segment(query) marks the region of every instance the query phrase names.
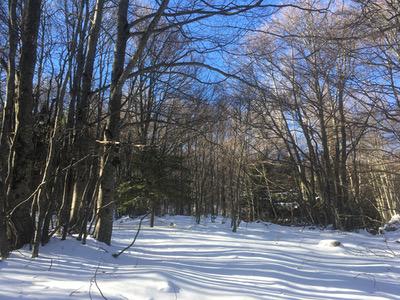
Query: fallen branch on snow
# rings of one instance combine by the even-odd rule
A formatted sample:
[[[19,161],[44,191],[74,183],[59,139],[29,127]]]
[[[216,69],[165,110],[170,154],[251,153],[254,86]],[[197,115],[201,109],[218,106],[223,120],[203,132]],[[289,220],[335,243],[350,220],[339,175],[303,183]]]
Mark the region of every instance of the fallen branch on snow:
[[[139,226],[133,241],[132,242],[132,243],[120,251],[120,252],[112,254],[112,255],[114,258],[118,258],[118,256],[119,256],[124,252],[134,245],[135,242],[140,232],[142,222],[145,218],[146,217],[151,213],[149,212],[142,216],[142,217],[139,222]]]

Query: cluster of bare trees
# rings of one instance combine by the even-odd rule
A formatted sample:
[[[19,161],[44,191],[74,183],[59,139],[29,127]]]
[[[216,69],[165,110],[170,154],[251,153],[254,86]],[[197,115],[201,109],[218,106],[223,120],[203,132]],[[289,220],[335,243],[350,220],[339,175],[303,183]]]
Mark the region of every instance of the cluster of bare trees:
[[[205,1],[167,1],[155,2],[95,0],[73,1],[11,0],[1,4],[1,52],[2,66],[1,73],[7,83],[6,89],[2,89],[1,174],[1,225],[0,229],[2,256],[6,256],[9,250],[29,243],[33,245],[32,255],[37,257],[40,243],[46,243],[52,234],[59,233],[64,240],[70,232],[76,232],[84,242],[90,232],[101,242],[110,243],[115,205],[114,193],[121,179],[134,173],[129,162],[134,161],[155,149],[162,154],[171,151],[170,146],[179,142],[179,135],[194,122],[185,101],[196,101],[194,82],[198,81],[197,67],[207,67],[202,55],[222,46],[213,44],[210,33],[205,34],[194,27],[205,27],[208,19],[247,14],[253,9],[264,7],[263,1],[231,2],[216,4]],[[121,153],[126,154],[126,162],[121,164]],[[148,173],[144,167],[139,172],[143,176]]]
[[[201,216],[221,214],[231,218],[234,232],[241,220],[271,219],[281,221],[329,224],[342,228],[367,227],[386,221],[399,210],[399,135],[400,7],[396,1],[302,1],[277,3],[265,0],[233,1],[214,1],[192,0],[183,1],[85,0],[9,0],[0,4],[0,91],[1,126],[0,141],[0,250],[3,258],[13,249],[31,243],[33,258],[38,255],[40,245],[47,243],[52,235],[58,234],[64,239],[73,232],[84,244],[89,234],[108,245],[111,241],[112,223],[116,212],[136,214],[150,212],[153,226],[155,215],[163,213],[194,214],[199,223]]]
[[[262,30],[268,32],[255,34],[250,40],[248,52],[249,62],[247,66],[248,77],[259,86],[250,104],[252,116],[251,126],[255,129],[255,135],[266,135],[279,141],[286,150],[287,161],[292,165],[304,208],[310,219],[319,223],[331,223],[340,228],[350,228],[376,221],[386,220],[396,213],[399,201],[398,190],[398,118],[399,114],[398,89],[398,75],[394,66],[398,64],[399,6],[396,1],[369,1],[360,3],[342,2],[331,6],[331,11],[317,14],[306,10],[296,14],[290,8],[273,20],[265,24]]]

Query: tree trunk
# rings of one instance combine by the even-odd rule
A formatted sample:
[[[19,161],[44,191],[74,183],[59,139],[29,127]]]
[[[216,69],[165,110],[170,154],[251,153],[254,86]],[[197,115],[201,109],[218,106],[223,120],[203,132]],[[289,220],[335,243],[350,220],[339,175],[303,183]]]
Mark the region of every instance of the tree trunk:
[[[150,225],[151,228],[153,228],[155,223],[155,205],[154,200],[152,200],[151,207]]]
[[[17,21],[16,12],[17,0],[9,0],[8,5],[8,11],[9,15],[8,20],[8,35],[9,49],[7,69],[7,85],[5,106],[3,110],[2,125],[0,135],[0,214],[0,258],[4,258],[8,256],[8,248],[6,210],[6,182],[5,182],[8,172],[8,161],[10,146],[9,139],[13,124],[15,90],[15,60],[17,44]]]
[[[104,149],[100,169],[100,173],[102,178],[100,188],[98,200],[98,221],[96,225],[95,236],[97,240],[110,244],[111,240],[114,205],[114,196],[116,168],[118,164],[118,147],[120,127],[120,116],[122,92],[122,88],[126,80],[142,56],[144,50],[150,37],[158,23],[164,11],[168,6],[169,0],[163,0],[149,25],[139,41],[135,52],[124,70],[124,65],[126,44],[129,37],[129,28],[127,18],[127,12],[129,4],[129,0],[120,0],[118,11],[118,23],[116,45],[114,53],[114,61],[111,82],[111,94],[109,103],[110,109],[110,118],[106,129],[104,133],[104,139],[103,143]]]
[[[56,109],[53,132],[50,137],[50,139],[45,167],[43,172],[42,179],[40,184],[40,188],[37,195],[37,204],[38,214],[36,222],[35,230],[32,253],[32,258],[38,257],[40,243],[42,240],[43,227],[46,215],[48,211],[49,205],[49,200],[46,194],[46,188],[51,178],[51,176],[54,170],[54,161],[56,153],[56,140],[60,125],[60,121],[63,110],[63,101],[65,96],[67,84],[69,80],[69,73],[69,69],[66,73],[66,77],[62,83],[62,87],[59,90],[56,105]],[[71,68],[71,64],[69,64],[68,68]]]
[[[75,128],[76,133],[75,148],[76,153],[78,160],[87,154],[90,147],[90,139],[88,127],[89,107],[89,99],[91,90],[96,52],[101,26],[103,11],[105,0],[97,0],[94,13],[92,26],[90,32],[87,51],[86,60],[82,77],[81,93],[77,105],[76,124]],[[81,208],[82,196],[87,178],[82,170],[88,170],[89,167],[85,160],[76,174],[74,185],[71,209],[71,224],[73,225],[78,221],[80,212],[78,208]]]
[[[30,196],[31,190],[30,186],[33,155],[32,150],[32,128],[33,122],[32,118],[33,100],[33,78],[36,60],[37,40],[41,9],[41,0],[27,0],[24,12],[23,27],[21,37],[22,43],[21,47],[20,68],[20,78],[16,108],[16,128],[15,137],[13,142],[12,173],[10,184],[7,192],[10,208],[14,208],[18,205],[11,217],[12,227],[13,228],[12,237],[13,246],[18,248],[31,241],[33,232],[32,219],[30,215],[30,204],[26,199]]]
[[[129,36],[129,32],[127,16],[129,3],[129,0],[121,0],[119,4],[118,11],[117,39],[115,47],[113,68],[112,72],[111,97],[109,104],[110,108],[110,117],[108,125],[104,135],[104,146],[100,169],[101,174],[100,189],[98,199],[98,221],[96,225],[95,235],[96,239],[107,244],[111,244],[112,227],[114,207],[114,196],[116,169],[118,165],[118,157],[120,122],[120,114],[122,94],[122,85],[118,82],[124,68],[126,45]]]

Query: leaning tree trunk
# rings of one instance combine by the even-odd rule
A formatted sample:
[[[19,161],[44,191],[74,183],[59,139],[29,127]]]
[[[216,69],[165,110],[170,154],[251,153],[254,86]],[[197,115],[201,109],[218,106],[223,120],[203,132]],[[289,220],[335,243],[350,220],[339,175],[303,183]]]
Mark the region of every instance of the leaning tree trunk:
[[[31,241],[33,231],[32,220],[30,213],[30,200],[28,200],[31,192],[30,182],[32,163],[32,130],[33,120],[32,116],[33,100],[33,78],[36,60],[37,40],[41,9],[41,0],[27,0],[24,10],[24,17],[21,38],[22,41],[20,63],[19,69],[20,77],[15,111],[16,115],[16,123],[15,136],[12,147],[13,155],[12,159],[10,184],[8,188],[7,195],[10,209],[14,209],[10,219],[11,225],[13,247],[17,248]]]
[[[72,54],[71,52],[68,67],[64,81],[61,82],[61,86],[57,95],[55,117],[53,130],[51,134],[49,144],[46,162],[42,177],[41,183],[40,183],[37,195],[37,209],[38,213],[36,217],[36,222],[34,237],[33,241],[32,258],[38,257],[39,252],[39,247],[42,240],[45,219],[49,206],[49,200],[46,194],[52,176],[56,168],[54,162],[56,155],[56,151],[57,139],[60,127],[61,116],[63,111],[63,101],[65,97],[67,85],[69,81],[69,76],[72,65]]]

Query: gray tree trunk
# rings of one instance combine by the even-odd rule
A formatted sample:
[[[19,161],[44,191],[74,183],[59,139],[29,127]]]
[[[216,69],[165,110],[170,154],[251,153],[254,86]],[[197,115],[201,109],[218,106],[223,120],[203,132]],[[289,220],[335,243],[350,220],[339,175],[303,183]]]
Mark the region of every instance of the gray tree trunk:
[[[33,121],[32,117],[33,101],[33,78],[36,61],[37,39],[40,20],[41,8],[41,0],[27,0],[25,6],[22,32],[21,36],[22,44],[19,70],[20,74],[20,79],[15,111],[16,115],[16,125],[15,136],[12,147],[12,163],[11,178],[7,193],[10,208],[14,208],[18,206],[11,217],[12,227],[12,237],[13,247],[17,248],[31,241],[33,232],[32,219],[30,215],[30,201],[23,202],[30,196],[31,190],[30,184],[31,180],[31,173],[33,157],[32,148],[32,126]]]
[[[6,207],[7,207],[6,200],[6,180],[8,173],[8,162],[10,146],[9,140],[13,125],[13,124],[15,89],[15,61],[17,45],[17,23],[16,9],[17,5],[16,0],[9,0],[8,5],[8,14],[9,12],[8,23],[9,49],[7,69],[7,85],[5,106],[3,110],[2,125],[0,135],[0,214],[0,257],[4,258],[8,256],[8,247],[7,230]]]
[[[115,142],[119,142],[120,120],[120,114],[122,94],[122,84],[118,85],[118,80],[123,72],[125,59],[126,45],[129,35],[129,30],[127,17],[129,0],[121,0],[118,8],[117,37],[114,54],[114,60],[112,74],[110,108],[110,119],[104,137],[105,142],[103,152],[100,169],[100,188],[98,198],[98,221],[96,225],[95,235],[96,239],[107,244],[111,243],[113,215],[115,205],[113,201],[114,197],[115,181],[116,170],[118,163],[118,146]]]
[[[92,25],[89,36],[85,65],[82,75],[82,81],[80,97],[78,98],[75,129],[76,135],[75,143],[77,159],[84,157],[88,153],[90,144],[89,141],[89,132],[87,124],[89,113],[89,100],[91,89],[96,52],[101,26],[103,11],[105,0],[97,0],[96,2]],[[87,172],[84,171],[89,169],[86,159],[81,166],[74,182],[70,221],[72,225],[78,221],[82,202],[82,196],[85,186]]]
[[[141,57],[149,39],[158,23],[164,11],[168,7],[169,0],[163,0],[144,34],[143,34],[139,42],[135,53],[124,70],[125,51],[127,40],[129,36],[129,29],[126,12],[129,1],[125,0],[120,0],[118,11],[118,28],[116,44],[114,55],[114,61],[111,82],[111,95],[109,104],[110,108],[110,117],[105,134],[103,143],[104,147],[100,170],[101,182],[97,205],[98,209],[98,221],[96,225],[95,236],[97,240],[111,244],[112,226],[114,207],[115,174],[118,161],[118,145],[120,126],[120,116],[122,92],[122,88],[126,80]]]

